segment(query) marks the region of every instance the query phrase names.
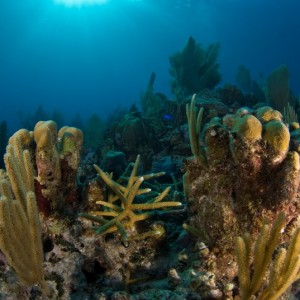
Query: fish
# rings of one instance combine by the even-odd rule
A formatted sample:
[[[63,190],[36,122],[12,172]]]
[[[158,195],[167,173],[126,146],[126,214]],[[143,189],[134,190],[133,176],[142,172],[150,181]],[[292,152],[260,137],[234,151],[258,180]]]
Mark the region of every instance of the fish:
[[[170,114],[164,114],[163,117],[163,119],[169,121],[169,120],[173,120],[174,117]]]

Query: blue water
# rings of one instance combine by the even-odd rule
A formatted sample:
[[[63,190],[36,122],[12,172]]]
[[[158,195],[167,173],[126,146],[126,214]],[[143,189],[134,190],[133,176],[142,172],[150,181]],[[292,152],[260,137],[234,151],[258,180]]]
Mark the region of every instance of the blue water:
[[[155,90],[164,93],[169,97],[174,97],[170,94],[169,56],[175,52],[181,50],[191,35],[206,47],[209,43],[221,42],[219,61],[223,84],[227,82],[235,83],[235,76],[239,65],[243,64],[251,70],[252,77],[259,80],[260,72],[266,76],[281,64],[286,64],[290,69],[292,89],[297,96],[300,90],[300,50],[299,27],[300,0],[181,0],[142,0],[138,1],[122,0],[111,0],[104,4],[71,7],[57,4],[52,0],[0,0],[0,121],[7,120],[10,131],[20,127],[19,115],[34,112],[40,104],[48,112],[55,110],[61,111],[67,120],[73,118],[78,112],[83,119],[95,112],[105,118],[119,106],[127,107],[133,103],[138,103],[141,92],[145,89],[151,72],[156,72]]]

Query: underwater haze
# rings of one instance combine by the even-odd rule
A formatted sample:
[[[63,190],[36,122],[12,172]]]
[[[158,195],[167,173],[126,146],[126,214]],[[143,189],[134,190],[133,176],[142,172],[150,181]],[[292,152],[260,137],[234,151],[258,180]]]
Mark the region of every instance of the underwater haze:
[[[299,94],[300,69],[299,62],[300,45],[299,34],[299,22],[300,0],[292,0],[138,0],[1,0],[0,5],[0,121],[7,121],[10,132],[20,128],[20,116],[32,113],[41,105],[46,112],[60,111],[68,121],[78,114],[83,120],[95,112],[104,119],[118,107],[128,107],[134,103],[138,104],[141,94],[146,88],[151,72],[156,72],[155,90],[163,93],[170,98],[175,98],[170,90],[169,57],[183,48],[191,35],[204,46],[220,41],[219,61],[222,78],[221,85],[228,82],[235,83],[235,78],[239,64],[244,64],[251,72],[252,77],[259,80],[262,73],[265,77],[273,70],[284,63],[290,70],[290,85],[295,95]]]

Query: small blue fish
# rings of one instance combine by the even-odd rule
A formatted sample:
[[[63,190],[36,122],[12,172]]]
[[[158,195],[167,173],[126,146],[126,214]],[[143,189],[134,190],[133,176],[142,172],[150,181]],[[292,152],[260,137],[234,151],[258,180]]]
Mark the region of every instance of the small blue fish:
[[[163,117],[164,120],[173,120],[173,116],[169,114],[164,114]]]

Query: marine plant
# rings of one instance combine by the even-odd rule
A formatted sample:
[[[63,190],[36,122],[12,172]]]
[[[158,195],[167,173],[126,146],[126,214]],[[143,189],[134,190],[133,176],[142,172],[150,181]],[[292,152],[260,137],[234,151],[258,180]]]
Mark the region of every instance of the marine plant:
[[[101,178],[107,185],[113,193],[110,193],[106,199],[100,199],[95,203],[102,206],[102,209],[98,211],[93,211],[90,213],[81,213],[80,216],[100,224],[100,226],[96,228],[96,233],[100,234],[104,234],[117,231],[120,233],[125,244],[127,244],[128,239],[135,231],[135,226],[137,222],[145,220],[152,216],[156,209],[181,206],[181,202],[173,201],[163,201],[170,191],[170,187],[168,187],[158,195],[155,197],[139,203],[135,203],[138,197],[148,193],[152,190],[148,188],[140,188],[144,181],[158,177],[165,173],[154,173],[142,176],[138,176],[137,174],[140,161],[140,155],[138,155],[131,172],[130,176],[127,181],[127,185],[122,185],[116,181],[113,180],[111,176],[102,171],[97,165],[93,165]]]
[[[217,61],[220,47],[219,43],[211,44],[206,48],[205,48],[192,37],[190,37],[183,50],[172,55],[169,57],[170,67],[169,72],[173,79],[171,83],[171,90],[178,100],[180,100],[187,96],[197,93],[206,88],[212,89],[220,82],[221,78],[219,71],[219,65]]]

